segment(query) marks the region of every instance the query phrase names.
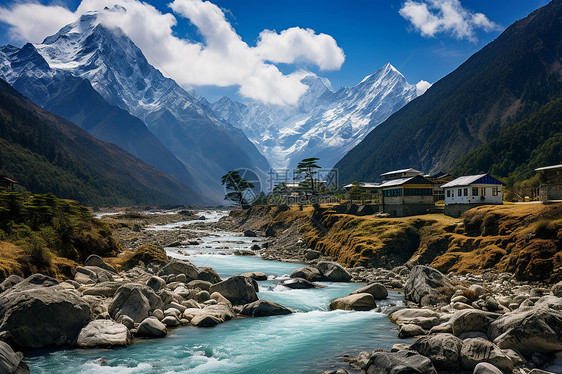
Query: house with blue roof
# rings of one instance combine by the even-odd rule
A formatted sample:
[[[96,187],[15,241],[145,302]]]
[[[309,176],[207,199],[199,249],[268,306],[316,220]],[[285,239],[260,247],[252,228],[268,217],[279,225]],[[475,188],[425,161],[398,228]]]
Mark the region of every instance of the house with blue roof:
[[[505,184],[488,174],[480,174],[478,175],[462,176],[451,181],[441,186],[444,192],[445,198],[445,214],[455,217],[459,217],[464,212],[476,206],[492,204],[503,204],[503,197],[502,188]]]

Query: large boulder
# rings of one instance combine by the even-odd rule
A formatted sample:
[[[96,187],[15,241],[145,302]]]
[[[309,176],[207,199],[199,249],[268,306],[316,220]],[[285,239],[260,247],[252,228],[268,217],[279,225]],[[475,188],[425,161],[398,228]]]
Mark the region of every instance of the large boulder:
[[[55,279],[41,275],[36,274],[15,285],[0,295],[0,332],[19,346],[26,348],[38,348],[55,345],[70,344],[74,343],[80,331],[91,319],[91,311],[90,304],[82,299],[76,291],[67,289],[59,285]]]
[[[411,323],[415,323],[411,321],[423,318],[439,318],[440,314],[436,312],[429,309],[417,309],[405,308],[393,312],[389,315],[389,319],[394,323],[398,324]]]
[[[562,281],[560,282],[559,282],[553,286],[552,285],[551,292],[552,294],[557,297],[562,298]]]
[[[545,306],[539,306],[535,307],[525,307],[506,314],[500,317],[490,324],[488,331],[488,335],[498,347],[514,349],[525,355],[530,355],[535,352],[539,352],[544,353],[562,350],[562,311],[551,309]]]
[[[437,372],[429,359],[415,352],[405,350],[397,352],[374,352],[370,358],[365,369],[366,373],[371,374],[437,374]]]
[[[223,281],[215,270],[209,267],[200,267],[199,270],[198,277],[197,279],[209,282],[213,284],[216,283]]]
[[[104,269],[113,273],[117,274],[116,270],[110,265],[106,263],[105,262],[99,255],[93,254],[88,257],[84,263],[85,266],[95,266]]]
[[[108,320],[100,319],[92,321],[80,331],[77,341],[77,345],[84,348],[95,347],[110,347],[125,346],[129,344],[131,340],[129,329],[123,324]]]
[[[244,305],[244,306],[240,312],[240,314],[246,315],[254,317],[270,316],[291,314],[292,312],[289,308],[279,305],[279,304],[264,300],[259,300],[252,303]]]
[[[317,263],[317,267],[324,279],[324,280],[332,282],[349,282],[352,278],[351,274],[345,269],[340,265],[334,262],[325,261],[321,261]]]
[[[158,272],[158,276],[173,275],[178,275],[182,274],[186,276],[187,281],[198,279],[199,273],[198,268],[194,265],[187,261],[179,260],[172,260],[167,264]]]
[[[5,280],[0,283],[0,293],[2,293],[3,292],[24,280],[23,278],[17,275],[9,275]]]
[[[339,309],[344,310],[367,311],[376,308],[376,304],[375,300],[372,295],[367,293],[361,294],[356,294],[336,299],[330,303],[330,309],[333,310]]]
[[[84,266],[76,269],[74,280],[82,284],[94,284],[100,282],[104,282],[113,281],[113,276],[116,275],[112,272],[96,266]]]
[[[166,287],[166,283],[165,280],[160,277],[156,276],[153,276],[146,281],[146,285],[152,289],[153,291],[157,292]]]
[[[319,288],[323,288],[323,286],[319,285],[308,280],[303,278],[290,278],[279,283],[279,284],[288,288],[295,289],[302,289]]]
[[[258,297],[252,279],[242,276],[234,276],[223,281],[212,285],[209,290],[210,294],[217,292],[229,300],[232,304],[237,305],[247,304],[258,300]]]
[[[379,283],[374,283],[367,285],[351,293],[353,294],[364,293],[368,293],[372,295],[375,300],[379,300],[386,299],[388,296],[388,292],[384,285],[383,285]]]
[[[473,338],[469,339],[465,339],[462,343],[461,354],[461,364],[464,369],[469,370],[473,370],[479,362],[484,362],[489,363],[507,372],[511,372],[514,365],[510,358],[497,346],[488,340],[481,338]]]
[[[502,370],[499,369],[493,365],[485,362],[484,362],[477,364],[474,369],[473,374],[503,374]]]
[[[28,365],[23,361],[24,355],[20,352],[15,352],[9,345],[4,342],[0,341],[0,373],[13,374],[28,374],[30,371]]]
[[[457,336],[458,336],[465,332],[476,331],[486,333],[490,324],[499,317],[499,314],[473,309],[467,309],[456,312],[449,321],[452,328],[452,333]]]
[[[109,306],[108,311],[114,319],[118,319],[122,315],[128,316],[134,321],[138,323],[148,317],[150,312],[156,309],[162,309],[163,305],[161,298],[149,287],[144,285],[131,283],[121,286],[117,291]]]
[[[441,303],[448,302],[440,292],[440,289],[453,287],[450,281],[447,277],[437,270],[427,266],[418,265],[413,267],[405,283],[404,288],[405,299],[423,306],[434,305]]]
[[[243,276],[254,279],[254,280],[259,281],[267,280],[267,276],[265,273],[261,272],[247,272],[239,275]]]
[[[166,336],[167,334],[166,326],[155,317],[148,317],[141,322],[138,328],[138,332],[139,336],[160,338]]]
[[[198,327],[213,327],[225,321],[213,315],[207,314],[201,313],[203,314],[199,314],[192,318],[191,323],[193,326]]]
[[[445,333],[440,333],[420,338],[409,347],[413,350],[430,359],[437,370],[460,372],[460,353],[463,341],[451,334]]]
[[[313,267],[303,267],[298,269],[297,269],[291,273],[290,277],[293,278],[300,278],[305,279],[312,282],[318,281],[322,281],[323,280],[323,276],[322,275],[318,269]]]

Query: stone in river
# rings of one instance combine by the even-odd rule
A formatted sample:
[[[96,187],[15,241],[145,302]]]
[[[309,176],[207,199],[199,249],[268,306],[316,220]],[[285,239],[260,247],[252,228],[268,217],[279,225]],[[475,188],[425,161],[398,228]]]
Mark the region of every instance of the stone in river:
[[[110,347],[125,346],[129,344],[131,340],[129,329],[123,324],[108,320],[95,320],[92,321],[80,331],[77,341],[77,345],[84,348],[97,347]]]
[[[339,309],[346,310],[367,311],[376,308],[376,302],[371,294],[364,293],[360,294],[351,295],[344,297],[336,299],[330,303],[330,308],[332,310]]]

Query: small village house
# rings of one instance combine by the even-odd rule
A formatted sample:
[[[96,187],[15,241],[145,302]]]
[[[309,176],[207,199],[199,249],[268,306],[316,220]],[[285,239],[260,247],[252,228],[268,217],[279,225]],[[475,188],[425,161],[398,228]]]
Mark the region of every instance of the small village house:
[[[366,193],[370,193],[372,194],[377,192],[380,185],[380,183],[363,182],[359,182],[359,187],[365,191]],[[350,191],[353,186],[353,184],[348,184],[344,186],[343,185],[343,189],[347,191]]]
[[[423,177],[423,173],[413,169],[405,169],[381,174],[383,181],[377,188],[382,191],[382,211],[393,217],[399,217],[413,215],[424,214],[434,207],[433,189],[433,185],[430,181]]]
[[[504,184],[495,178],[487,174],[479,174],[459,177],[441,186],[445,194],[445,214],[454,217],[458,217],[466,211],[480,205],[495,204],[503,204],[503,197],[502,188]]]
[[[3,189],[10,191],[14,191],[15,189],[15,185],[19,183],[11,179],[6,176],[2,175],[0,175],[0,188]]]
[[[433,183],[433,192],[434,202],[441,201],[445,201],[445,194],[442,185],[451,181],[455,179],[455,177],[447,173],[442,172],[438,172],[433,174],[424,175],[425,178]]]
[[[540,177],[539,196],[540,200],[547,202],[548,201],[553,201],[562,200],[562,164],[558,164],[560,165],[555,165],[543,167],[534,170],[540,173]]]

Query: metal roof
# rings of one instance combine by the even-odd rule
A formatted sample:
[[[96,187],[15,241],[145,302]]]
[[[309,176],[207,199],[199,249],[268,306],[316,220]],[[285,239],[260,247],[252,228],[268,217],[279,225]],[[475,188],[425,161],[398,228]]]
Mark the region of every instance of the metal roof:
[[[535,171],[551,170],[556,169],[562,169],[562,164],[558,164],[560,165],[545,166],[547,167],[536,168]]]
[[[409,172],[416,173],[420,173],[424,174],[420,171],[416,170],[412,168],[407,168],[409,169],[404,169],[392,171],[381,174],[380,175],[380,176],[384,176],[389,175],[402,173]]]
[[[375,188],[380,186],[380,184],[379,183],[367,182],[359,182],[359,187],[368,188]],[[354,185],[352,184],[347,184],[349,185],[345,185],[344,188],[350,188]]]
[[[478,175],[474,175],[464,176],[457,178],[452,181],[445,184],[440,187],[443,188],[447,188],[461,186],[467,186],[476,182],[479,182],[483,184],[499,184],[503,185],[503,183],[492,177],[487,174],[480,174]]]
[[[406,178],[400,178],[387,181],[379,185],[379,188],[383,188],[401,185],[416,177],[408,177]]]

